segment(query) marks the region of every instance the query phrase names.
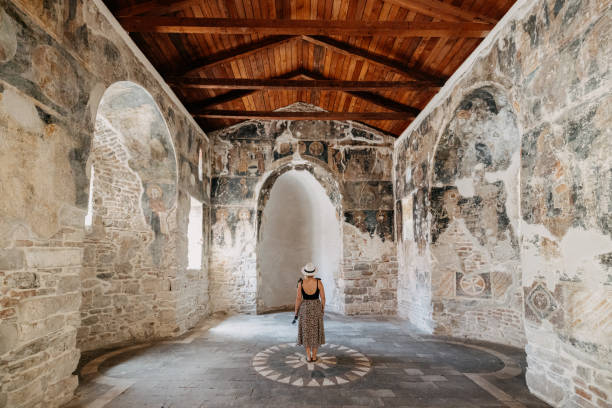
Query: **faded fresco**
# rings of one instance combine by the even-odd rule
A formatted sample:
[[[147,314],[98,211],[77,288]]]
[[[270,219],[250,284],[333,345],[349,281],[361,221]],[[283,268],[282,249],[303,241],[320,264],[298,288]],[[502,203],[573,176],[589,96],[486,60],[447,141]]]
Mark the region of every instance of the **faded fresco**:
[[[128,82],[114,84],[104,95],[99,106],[100,126],[106,122],[117,134],[117,141],[126,149],[128,167],[135,172],[142,185],[141,207],[146,221],[156,236],[149,246],[149,252],[154,264],[159,266],[165,245],[168,245],[170,230],[170,214],[174,213],[177,191],[176,183],[177,175],[177,167],[174,150],[169,137],[167,126],[151,96],[141,86]]]
[[[414,214],[411,222],[403,212],[404,241],[398,242],[398,313],[428,331],[481,339],[527,347],[528,368],[526,379],[532,393],[554,406],[610,405],[609,380],[611,331],[602,323],[612,320],[610,257],[612,252],[610,191],[612,172],[610,137],[610,53],[608,45],[611,30],[612,5],[608,2],[544,0],[524,3],[520,12],[501,29],[464,74],[427,115],[417,121],[394,145],[394,187],[396,206],[424,187],[428,193],[424,201],[427,217]],[[413,241],[405,231],[406,225],[415,225]],[[426,237],[422,250],[417,248],[420,237]],[[425,227],[417,233],[417,223]],[[421,287],[419,275],[426,277]]]
[[[431,233],[432,278],[432,291],[435,301],[470,299],[470,309],[497,307],[503,305],[520,319],[521,309],[511,302],[513,297],[520,293],[520,262],[517,235],[507,213],[518,214],[517,182],[520,139],[515,113],[503,93],[493,88],[485,87],[469,92],[460,103],[440,139],[434,158],[432,187],[430,191]],[[451,333],[457,331],[445,323],[453,314],[464,315],[463,309],[446,306],[444,316],[434,316],[438,321],[437,331]],[[520,343],[522,336],[519,332],[519,337],[513,340]],[[483,302],[480,306],[472,300],[479,300]],[[506,336],[508,342],[510,336],[509,332]]]
[[[395,286],[395,272],[391,259],[394,249],[394,209],[391,176],[391,138],[362,126],[332,121],[249,121],[214,133],[212,189],[213,216],[211,286],[214,308],[218,310],[232,309],[251,312],[256,310],[257,280],[255,249],[262,214],[275,181],[285,172],[292,169],[309,171],[321,184],[338,213],[336,218],[343,221],[345,242],[364,242],[371,246],[365,251],[361,249],[346,252],[347,272],[342,271],[336,286],[343,292],[334,297],[339,300],[337,311],[348,313],[394,313],[396,295],[391,295]],[[245,214],[242,223],[237,211],[246,207],[252,212],[247,222]],[[372,287],[363,292],[352,289],[360,282]],[[350,264],[362,262],[363,271],[354,272]],[[289,109],[313,109],[307,104],[294,104]],[[239,245],[236,239],[243,239]]]

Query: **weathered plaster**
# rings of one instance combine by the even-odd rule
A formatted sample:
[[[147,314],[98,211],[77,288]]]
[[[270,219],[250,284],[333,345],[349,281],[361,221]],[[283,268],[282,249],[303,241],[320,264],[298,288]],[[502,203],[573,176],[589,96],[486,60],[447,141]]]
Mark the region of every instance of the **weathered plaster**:
[[[261,217],[275,181],[285,172],[292,169],[309,171],[324,189],[336,211],[343,248],[342,265],[335,279],[337,290],[330,298],[334,299],[329,310],[350,314],[395,313],[395,249],[393,243],[393,213],[391,175],[391,138],[360,125],[349,122],[324,121],[250,121],[217,132],[211,136],[214,141],[212,200],[217,217],[213,217],[213,248],[211,260],[211,294],[214,310],[231,309],[250,312],[256,312],[258,285],[265,285],[257,274],[258,262],[255,251],[256,234],[248,235],[246,251],[235,251],[238,213],[249,211],[248,224],[258,229],[261,224]],[[306,110],[315,108],[306,104],[295,104],[286,109]]]
[[[611,6],[607,1],[542,1],[518,1],[509,12],[396,142],[394,156],[394,188],[396,207],[411,209],[412,217],[404,215],[395,220],[413,228],[415,235],[405,234],[404,241],[398,241],[399,271],[398,312],[424,328],[433,331],[443,330],[448,334],[519,344],[526,340],[529,365],[527,379],[531,391],[556,406],[608,406],[611,397],[609,324],[612,314],[610,283],[610,150],[610,58]],[[503,186],[503,208],[508,226],[515,236],[506,251],[495,245],[482,266],[507,265],[512,272],[511,290],[496,303],[494,289],[489,300],[481,300],[482,313],[460,301],[436,301],[436,297],[451,293],[452,282],[437,278],[441,267],[456,271],[465,268],[464,255],[453,239],[446,240],[446,251],[439,253],[439,210],[456,214],[441,224],[447,232],[452,226],[464,236],[475,227],[459,221],[465,218],[465,204],[479,195],[473,178],[467,173],[435,182],[435,169],[440,167],[439,144],[455,114],[469,120],[474,117],[457,109],[473,91],[492,86],[497,88],[516,118],[516,140],[520,141],[520,157],[513,141],[512,149],[498,156],[508,161],[501,169],[485,170],[485,184]],[[467,133],[468,139],[481,139],[503,150],[505,143],[494,143],[497,134],[486,126],[487,116],[476,116],[479,129]],[[467,150],[451,144],[444,162],[453,161]],[[423,214],[413,197],[422,188],[428,192]],[[441,318],[450,309],[463,310],[463,318],[454,322]],[[486,211],[480,213],[476,227],[491,226]],[[425,223],[433,232],[432,236],[416,231],[418,223]],[[444,199],[445,206],[436,205],[445,194],[452,194],[453,188],[458,197]],[[468,160],[456,168],[460,169],[478,167]],[[510,122],[501,120],[499,129],[510,129]]]
[[[176,184],[170,222],[173,232],[166,253],[172,253],[174,267],[164,272],[171,290],[161,290],[155,303],[160,330],[147,332],[146,336],[178,335],[194,325],[207,311],[207,264],[199,271],[186,271],[187,240],[186,236],[190,194],[204,202],[208,212],[210,180],[208,140],[159,76],[145,60],[123,30],[117,30],[117,23],[100,3],[84,1],[29,2],[2,0],[0,6],[0,189],[0,329],[2,340],[0,350],[0,405],[57,407],[70,399],[77,383],[74,373],[78,360],[77,331],[94,327],[82,322],[81,308],[89,299],[82,279],[90,270],[92,260],[87,252],[84,224],[89,198],[91,151],[99,104],[107,88],[118,81],[129,81],[143,87],[151,96],[167,128],[178,173],[170,183]],[[139,295],[132,282],[111,286],[95,275],[90,278],[119,300]],[[151,236],[150,201],[143,200],[138,189],[132,209]],[[119,342],[143,340],[144,335],[99,338],[92,347],[110,346]],[[121,257],[143,246],[143,242],[113,240]],[[204,152],[205,178],[198,180],[199,149]],[[105,312],[112,331],[113,315],[122,314],[106,306]],[[150,167],[133,162],[138,174],[145,175]],[[131,322],[123,321],[121,332],[126,333]],[[111,280],[122,274],[113,269]],[[153,171],[149,183],[161,173]],[[156,293],[157,288],[149,286],[150,293]]]

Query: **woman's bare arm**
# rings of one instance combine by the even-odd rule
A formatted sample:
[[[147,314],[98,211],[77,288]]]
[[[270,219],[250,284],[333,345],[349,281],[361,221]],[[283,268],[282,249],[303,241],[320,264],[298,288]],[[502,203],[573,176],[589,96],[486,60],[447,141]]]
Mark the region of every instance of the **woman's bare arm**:
[[[297,316],[299,308],[301,304],[302,300],[301,287],[302,283],[300,282],[298,283],[296,299],[295,304],[295,315]]]
[[[324,311],[325,305],[325,293],[322,281],[319,280],[318,282],[320,291],[320,295],[322,307],[322,311]]]

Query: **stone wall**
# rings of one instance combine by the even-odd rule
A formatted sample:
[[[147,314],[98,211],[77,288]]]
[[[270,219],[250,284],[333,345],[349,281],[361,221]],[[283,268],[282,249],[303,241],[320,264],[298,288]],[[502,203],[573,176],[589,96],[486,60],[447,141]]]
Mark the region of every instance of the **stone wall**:
[[[177,173],[175,155],[167,128],[154,102],[144,89],[130,82],[119,82],[108,88],[99,106],[89,160],[90,192],[92,194],[88,214],[92,221],[86,223],[86,230],[82,276],[81,326],[78,333],[77,345],[83,350],[171,335],[174,328],[175,309],[171,302],[172,277],[176,275],[176,242],[177,228],[176,205],[176,185]]]
[[[0,339],[0,406],[19,407],[56,407],[71,399],[77,380],[73,373],[78,362],[77,331],[81,325],[81,299],[88,301],[87,291],[82,294],[81,276],[95,263],[83,249],[87,246],[84,226],[89,194],[88,164],[100,99],[107,88],[116,81],[130,81],[146,88],[159,108],[175,150],[178,184],[171,224],[175,230],[173,250],[177,268],[165,272],[164,279],[169,285],[160,296],[158,306],[170,313],[164,328],[152,335],[178,335],[207,313],[207,270],[186,271],[187,227],[190,194],[209,206],[209,168],[205,164],[203,181],[198,179],[198,150],[202,148],[208,164],[209,141],[171,92],[102,5],[96,1],[65,1],[41,2],[0,0]],[[95,346],[108,346],[126,339],[110,338],[95,342]],[[100,274],[111,273],[118,278],[121,272],[114,270]],[[125,282],[125,294],[129,293],[131,286]]]
[[[591,0],[542,0],[535,2],[519,1],[395,144],[394,175],[398,230],[403,229],[399,242],[398,312],[431,332],[519,345],[526,343],[528,361],[527,382],[533,393],[556,406],[602,407],[611,404],[612,392],[610,349],[612,308],[610,206],[612,172],[610,153],[610,39],[612,10],[610,2]]]
[[[210,291],[214,310],[236,310],[244,312],[255,312],[257,308],[257,290],[258,280],[256,252],[258,227],[267,198],[275,180],[286,171],[293,169],[310,171],[325,189],[341,220],[343,243],[343,255],[336,282],[338,293],[334,294],[337,304],[329,305],[331,310],[349,314],[394,314],[396,307],[396,275],[397,265],[393,240],[393,205],[391,177],[391,138],[366,127],[347,122],[327,121],[249,121],[215,133],[211,136],[214,145],[212,190],[213,216],[213,229],[210,280]],[[306,104],[295,104],[290,109],[314,109]]]

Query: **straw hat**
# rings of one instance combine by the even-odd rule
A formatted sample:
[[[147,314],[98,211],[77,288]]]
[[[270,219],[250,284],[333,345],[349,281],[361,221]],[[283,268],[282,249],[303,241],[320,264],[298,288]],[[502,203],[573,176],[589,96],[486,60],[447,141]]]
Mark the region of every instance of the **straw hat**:
[[[311,263],[307,263],[302,269],[302,273],[304,276],[311,277],[315,275],[317,271],[317,268]]]

